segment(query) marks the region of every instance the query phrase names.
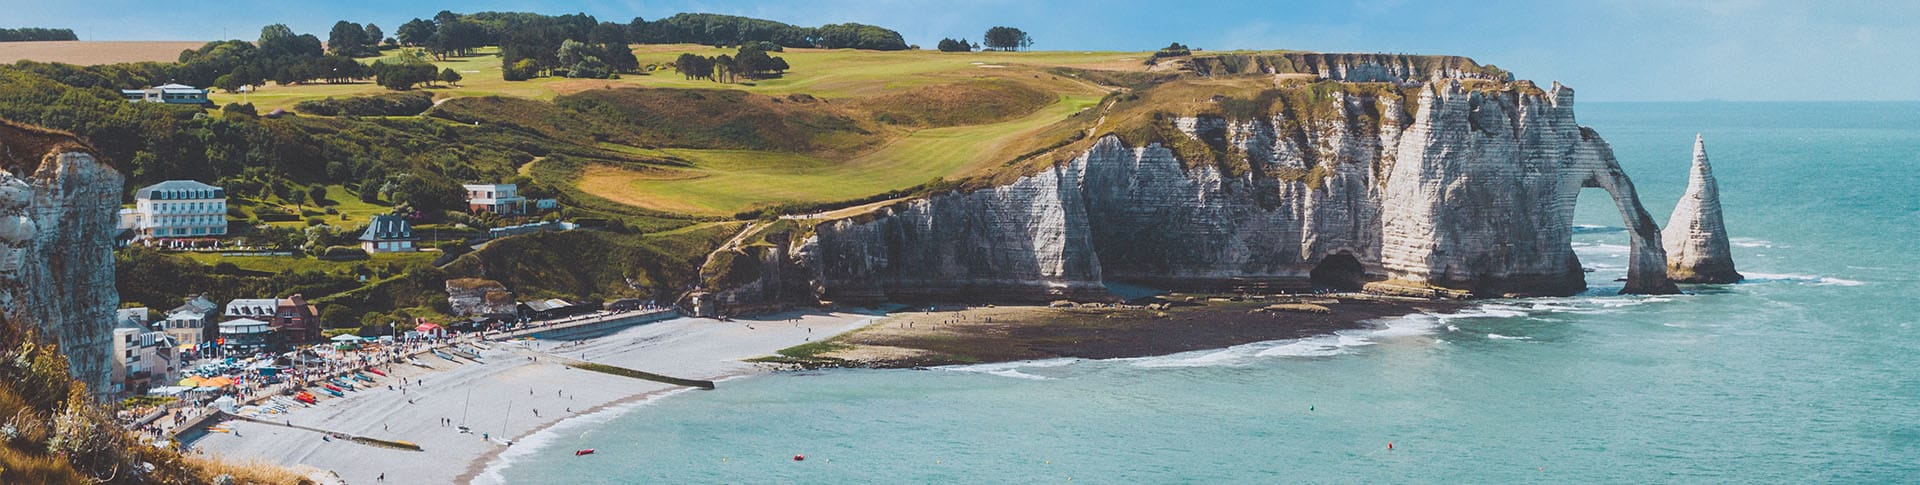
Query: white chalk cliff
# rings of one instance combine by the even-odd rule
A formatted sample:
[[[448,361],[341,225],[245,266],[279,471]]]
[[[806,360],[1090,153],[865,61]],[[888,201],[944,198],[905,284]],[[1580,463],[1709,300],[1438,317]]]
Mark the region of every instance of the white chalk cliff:
[[[1454,78],[1421,87],[1413,114],[1397,96],[1363,89],[1332,93],[1312,110],[1282,110],[1246,120],[1206,114],[1172,120],[1178,130],[1238,158],[1244,170],[1184,162],[1162,142],[1133,143],[1115,134],[1102,135],[1077,157],[998,187],[941,194],[897,204],[867,215],[825,222],[747,261],[763,261],[762,279],[743,286],[758,295],[808,295],[832,301],[913,300],[1035,300],[1103,297],[1105,282],[1121,282],[1173,289],[1249,288],[1270,290],[1355,289],[1418,295],[1569,295],[1586,289],[1584,272],[1571,246],[1573,210],[1581,188],[1600,188],[1613,197],[1632,242],[1626,293],[1673,293],[1660,233],[1604,139],[1574,122],[1572,89],[1556,84],[1544,91],[1522,82],[1495,89],[1465,87]],[[751,295],[724,295],[728,288],[710,288],[732,301],[753,300]],[[1292,120],[1287,113],[1332,113]],[[1357,72],[1350,66],[1328,72]]]
[[[114,273],[113,237],[124,178],[117,170],[93,156],[92,149],[70,135],[0,121],[0,309],[11,322],[28,324],[58,344],[69,360],[72,375],[96,393],[109,391],[111,328],[119,300]]]
[[[1689,283],[1732,283],[1744,278],[1736,270],[1731,254],[1729,238],[1723,219],[1718,187],[1706,154],[1703,138],[1696,134],[1688,187],[1676,206],[1662,235],[1667,253],[1667,274],[1675,281]]]

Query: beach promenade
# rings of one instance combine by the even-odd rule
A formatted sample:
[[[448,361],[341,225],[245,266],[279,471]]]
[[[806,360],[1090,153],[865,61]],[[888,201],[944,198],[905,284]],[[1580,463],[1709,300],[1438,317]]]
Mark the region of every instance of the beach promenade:
[[[312,431],[240,421],[225,424],[233,433],[211,433],[187,445],[190,449],[233,459],[255,458],[287,465],[309,465],[351,483],[373,483],[383,474],[389,483],[455,483],[473,480],[491,458],[508,449],[510,445],[561,420],[660,395],[683,387],[577,369],[510,349],[514,344],[563,357],[693,379],[714,380],[766,371],[764,367],[743,360],[862,327],[879,318],[876,314],[811,312],[782,314],[724,322],[707,319],[679,318],[631,327],[603,336],[580,340],[493,342],[479,353],[481,362],[458,363],[427,354],[418,357],[433,369],[403,364],[391,365],[391,376],[372,389],[358,391],[277,417],[293,425],[415,443],[425,451],[405,451],[332,440]],[[572,453],[564,442],[542,453]]]

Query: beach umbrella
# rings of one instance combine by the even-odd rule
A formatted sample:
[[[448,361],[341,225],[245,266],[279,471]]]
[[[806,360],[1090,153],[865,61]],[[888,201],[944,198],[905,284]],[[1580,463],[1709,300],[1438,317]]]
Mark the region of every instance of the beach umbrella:
[[[178,382],[178,386],[191,387],[198,387],[202,385],[202,381],[200,378],[193,376],[184,378]]]
[[[363,339],[358,336],[350,334],[343,334],[330,339],[335,342],[359,342]]]

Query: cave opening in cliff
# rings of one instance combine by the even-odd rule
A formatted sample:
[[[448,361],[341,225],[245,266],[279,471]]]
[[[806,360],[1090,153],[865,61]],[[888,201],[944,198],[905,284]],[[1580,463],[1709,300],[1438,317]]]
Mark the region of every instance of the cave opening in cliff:
[[[1342,251],[1325,257],[1314,266],[1310,273],[1310,282],[1314,290],[1355,291],[1360,291],[1366,281],[1363,265],[1349,252]]]

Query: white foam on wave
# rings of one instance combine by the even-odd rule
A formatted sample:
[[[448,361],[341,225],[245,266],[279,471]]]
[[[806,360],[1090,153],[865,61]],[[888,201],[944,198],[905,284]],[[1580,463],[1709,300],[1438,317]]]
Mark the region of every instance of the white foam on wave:
[[[1773,248],[1776,246],[1770,241],[1761,239],[1744,237],[1729,238],[1729,243],[1734,246],[1753,248]]]
[[[656,394],[637,401],[618,405],[597,411],[566,418],[516,441],[488,463],[481,473],[475,476],[472,484],[507,484],[502,472],[520,458],[538,453],[553,445],[562,432],[579,428],[603,424],[634,410],[649,405],[667,397],[693,390],[693,388],[678,388]]]
[[[1752,284],[1777,283],[1787,283],[1806,284],[1826,286],[1861,286],[1868,283],[1856,280],[1842,278],[1792,273],[1770,273],[1744,272],[1745,279],[1741,283]]]
[[[1487,338],[1495,340],[1531,340],[1531,337],[1521,336],[1509,336],[1493,333],[1488,333]]]
[[[1604,256],[1608,255],[1625,256],[1629,254],[1631,250],[1630,246],[1625,245],[1605,243],[1576,243],[1571,244],[1576,254],[1588,256]]]
[[[983,373],[992,375],[1033,380],[1051,380],[1055,378],[1023,372],[1020,369],[1052,368],[1074,364],[1082,359],[1074,358],[1058,358],[1041,360],[949,366],[935,367],[934,369],[946,371]]]

